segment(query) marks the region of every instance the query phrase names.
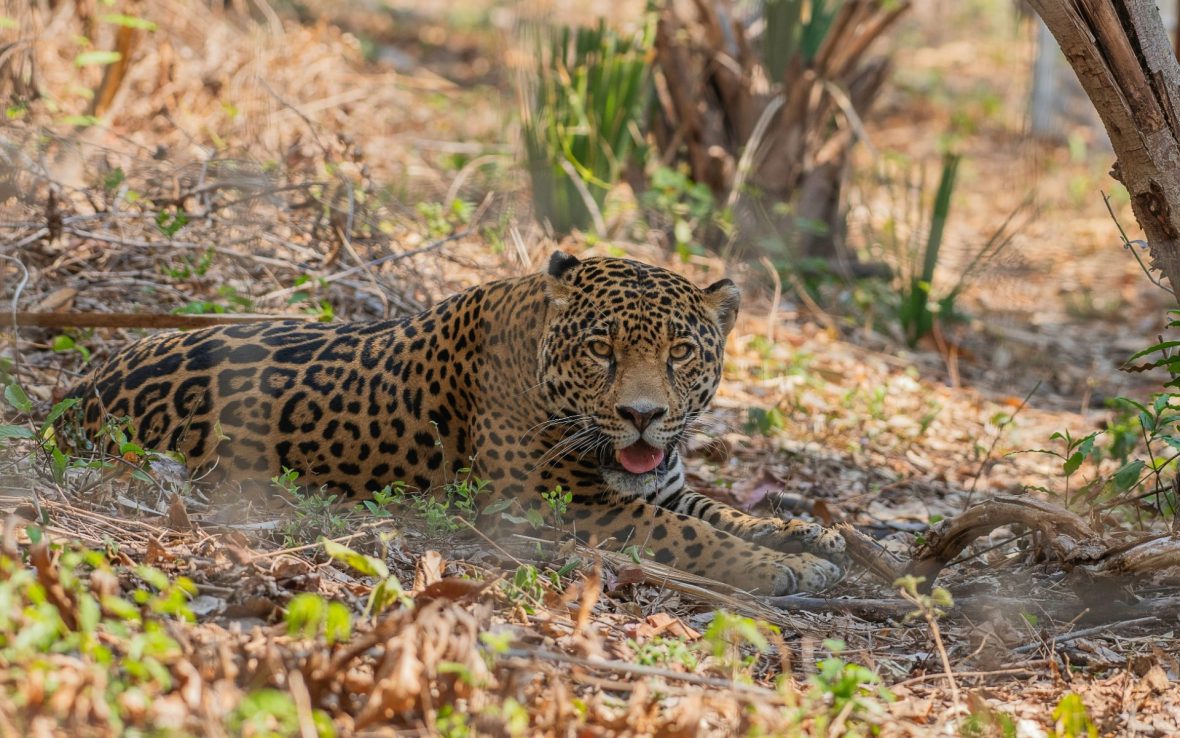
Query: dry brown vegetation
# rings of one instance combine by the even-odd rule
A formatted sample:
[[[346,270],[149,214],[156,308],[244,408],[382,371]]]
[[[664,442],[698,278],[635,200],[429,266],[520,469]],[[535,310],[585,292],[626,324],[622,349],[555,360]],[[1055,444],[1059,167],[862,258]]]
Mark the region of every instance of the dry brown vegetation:
[[[819,306],[805,290],[786,300],[751,286],[710,427],[688,448],[693,485],[765,515],[784,509],[857,530],[858,565],[845,583],[821,596],[764,600],[629,558],[551,541],[489,541],[459,520],[441,535],[411,506],[334,514],[309,499],[280,511],[212,506],[203,492],[159,463],[149,478],[131,474],[137,455],[114,461],[124,473],[100,477],[75,464],[61,473],[40,444],[5,438],[0,463],[0,734],[385,735],[1063,735],[1173,735],[1180,731],[1174,519],[1143,499],[1069,499],[1069,493],[1120,466],[1110,456],[1087,462],[1068,480],[1057,457],[1022,450],[1060,448],[1053,431],[1082,435],[1113,418],[1101,400],[1119,394],[1145,399],[1161,378],[1117,368],[1163,329],[1165,302],[1124,252],[1098,194],[1109,155],[1025,140],[1021,113],[1030,43],[1004,3],[976,3],[945,16],[935,3],[918,3],[893,33],[896,73],[867,129],[874,153],[858,150],[848,240],[866,248],[892,215],[897,193],[873,175],[891,151],[910,169],[933,166],[948,130],[967,156],[942,269],[952,274],[1021,201],[1034,194],[1038,211],[963,298],[975,319],[910,352],[869,323],[881,308],[859,284],[820,285],[817,295],[857,294]],[[437,8],[310,2],[272,17],[265,2],[50,3],[0,0],[0,71],[7,107],[0,125],[0,296],[13,312],[140,315],[140,328],[177,324],[176,312],[360,319],[407,313],[478,280],[533,270],[556,247],[529,218],[527,182],[515,158],[513,71],[523,52],[514,45],[512,13],[476,2]],[[79,374],[142,331],[78,317],[75,327],[26,325],[8,330],[5,371],[29,394],[29,412],[5,404],[2,427],[36,427]],[[635,205],[619,207],[610,243],[574,237],[559,246],[582,253],[620,253],[666,263],[703,283],[726,272],[766,283],[762,264],[735,265],[702,255],[683,262],[642,237]],[[912,561],[954,597],[955,605],[892,584]],[[311,593],[350,611],[351,637],[330,632],[341,616],[297,620]],[[126,65],[76,65],[80,52],[124,49]],[[378,560],[326,557],[318,533]],[[115,10],[152,21],[155,30],[131,29],[102,18]]]

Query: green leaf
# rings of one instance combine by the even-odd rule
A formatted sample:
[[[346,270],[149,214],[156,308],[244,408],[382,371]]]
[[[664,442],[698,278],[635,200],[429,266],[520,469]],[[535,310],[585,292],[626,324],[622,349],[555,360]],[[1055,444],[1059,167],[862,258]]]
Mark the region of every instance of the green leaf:
[[[95,50],[79,53],[74,60],[74,64],[76,67],[108,65],[120,61],[122,57],[121,53],[116,51]]]
[[[162,591],[169,588],[170,582],[167,575],[158,569],[148,566],[137,566],[135,570],[136,575],[141,579],[157,590]]]
[[[386,610],[392,605],[402,601],[406,597],[399,581],[393,577],[388,577],[380,581],[373,589],[366,607],[366,614],[376,615]]]
[[[514,501],[510,498],[505,497],[495,501],[485,506],[480,513],[483,515],[493,515],[504,511],[511,507]]]
[[[24,440],[33,438],[35,435],[32,430],[24,426],[14,425],[0,425],[0,441],[5,440]]]
[[[0,15],[0,29],[9,30],[15,30],[19,28],[19,23],[12,17],[4,15]]]
[[[18,385],[14,383],[6,386],[4,392],[4,397],[14,408],[23,413],[29,413],[32,409],[32,402],[22,388]]]
[[[334,560],[340,561],[363,575],[379,577],[384,579],[389,577],[389,572],[384,562],[379,559],[362,554],[328,539],[323,539],[322,543],[327,554]]]
[[[61,118],[61,124],[66,125],[80,127],[88,127],[99,124],[100,120],[98,117],[91,115],[68,115]]]
[[[347,607],[339,602],[333,601],[328,603],[325,621],[325,636],[329,645],[349,640],[351,636],[352,618],[351,613]]]
[[[310,639],[315,637],[319,629],[319,624],[325,619],[325,603],[322,597],[313,593],[301,593],[293,598],[288,604],[285,619],[288,636],[297,636]]]
[[[1125,465],[1114,474],[1113,479],[1117,489],[1120,491],[1126,491],[1133,487],[1137,482],[1141,473],[1147,464],[1142,460],[1135,460]]]
[[[64,352],[69,351],[75,348],[76,344],[75,340],[70,336],[62,334],[54,337],[51,343],[51,349],[55,352]]]
[[[1180,346],[1180,340],[1171,340],[1155,344],[1132,355],[1127,362],[1133,361],[1144,356]]]
[[[101,22],[109,23],[125,27],[149,31],[156,31],[157,25],[153,22],[143,18],[122,14],[107,14],[100,17]]]
[[[1080,452],[1074,452],[1063,464],[1063,473],[1068,476],[1077,471],[1084,459],[1084,455]]]
[[[60,417],[65,413],[79,404],[80,398],[66,398],[54,404],[44,421],[43,427],[47,427],[51,425]]]

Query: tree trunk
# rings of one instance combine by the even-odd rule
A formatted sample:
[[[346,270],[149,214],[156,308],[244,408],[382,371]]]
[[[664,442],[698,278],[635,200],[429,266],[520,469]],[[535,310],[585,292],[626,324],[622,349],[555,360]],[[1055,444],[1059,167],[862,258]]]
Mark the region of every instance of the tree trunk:
[[[1127,187],[1136,219],[1146,235],[1153,266],[1167,279],[1175,296],[1180,285],[1180,89],[1180,67],[1155,3],[1150,0],[1029,0],[1056,39],[1102,119],[1117,157],[1111,175]]]

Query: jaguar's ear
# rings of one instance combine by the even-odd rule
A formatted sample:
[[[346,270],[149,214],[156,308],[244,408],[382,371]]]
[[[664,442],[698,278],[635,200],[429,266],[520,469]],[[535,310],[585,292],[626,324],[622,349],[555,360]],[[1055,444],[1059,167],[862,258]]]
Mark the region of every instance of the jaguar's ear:
[[[738,314],[741,297],[740,291],[730,279],[722,279],[704,289],[705,301],[715,314],[718,324],[724,335],[728,335],[734,326]]]
[[[553,277],[559,279],[569,270],[580,263],[576,257],[561,251],[556,251],[552,255],[549,261],[547,269],[548,274]]]
[[[550,258],[547,270],[548,279],[545,280],[546,295],[552,303],[560,306],[567,303],[573,289],[563,278],[568,271],[580,263],[578,258],[557,250]]]

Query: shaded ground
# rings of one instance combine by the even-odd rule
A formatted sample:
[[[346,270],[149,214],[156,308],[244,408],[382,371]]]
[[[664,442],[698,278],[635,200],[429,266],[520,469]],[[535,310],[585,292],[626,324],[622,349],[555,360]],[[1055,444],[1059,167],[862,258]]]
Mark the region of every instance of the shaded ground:
[[[4,508],[40,522],[50,537],[116,553],[116,565],[148,564],[196,583],[198,625],[168,627],[179,648],[160,658],[172,682],[149,679],[115,699],[124,720],[208,734],[244,733],[315,731],[315,709],[325,710],[341,734],[404,730],[464,735],[469,727],[493,734],[840,734],[873,726],[884,735],[927,735],[972,716],[979,735],[1004,735],[1002,711],[1028,735],[1064,728],[1072,712],[1053,710],[1071,692],[1103,734],[1170,735],[1180,730],[1175,608],[1061,641],[1088,613],[1051,607],[1076,598],[1130,601],[1174,592],[1174,571],[1154,581],[1088,583],[1041,556],[1037,541],[1000,529],[939,578],[958,600],[996,604],[953,609],[938,623],[958,691],[944,675],[934,631],[924,620],[839,607],[778,610],[710,584],[703,589],[627,561],[548,545],[490,546],[461,522],[447,535],[425,530],[413,510],[337,521],[311,503],[285,514],[236,510],[231,518],[185,488],[184,504],[168,502],[178,481],[120,478],[97,483],[81,469],[55,481],[51,461],[28,442],[6,442],[0,473]],[[70,14],[34,19],[12,2],[2,12],[44,30],[32,58],[41,87],[54,93],[10,114],[0,131],[0,241],[1,264],[3,296],[22,310],[96,312],[262,312],[358,318],[404,313],[478,280],[533,270],[555,248],[527,218],[527,182],[512,161],[511,16],[475,5],[470,14],[351,11],[334,24],[255,26],[177,1],[145,10],[160,28],[141,46],[104,125],[74,127],[102,73],[77,67]],[[954,357],[929,345],[910,351],[837,304],[821,314],[752,291],[729,349],[729,366],[709,429],[689,450],[695,485],[757,510],[787,501],[828,522],[843,520],[905,552],[930,523],[984,497],[1037,487],[1058,501],[1066,487],[1060,460],[1024,450],[1049,447],[1054,430],[1088,431],[1107,415],[1102,398],[1144,391],[1159,379],[1116,371],[1122,360],[1161,330],[1164,303],[1120,247],[1099,195],[1108,156],[1024,141],[1022,115],[1029,34],[1002,10],[974,3],[952,22],[921,5],[898,36],[898,83],[869,132],[874,146],[933,168],[948,130],[967,157],[948,237],[947,278],[1029,192],[1040,209],[999,259],[980,274],[963,302],[972,316]],[[51,655],[52,670],[16,662],[7,640],[0,725],[71,734],[109,723],[100,701],[85,695],[110,688],[101,659],[69,650]],[[381,578],[326,559],[313,537],[320,532],[383,559],[415,602],[358,628],[351,646],[291,635],[281,613],[299,593],[319,593],[361,611]],[[100,361],[137,331],[32,329],[21,329],[4,353],[40,419],[89,361]],[[35,535],[10,517],[2,550],[27,562],[63,613],[86,609],[60,558],[39,560]],[[574,242],[564,248],[665,261],[703,284],[727,269],[719,261],[672,262],[652,244]],[[887,214],[888,192],[863,183],[853,217],[869,235]],[[897,599],[895,590],[861,574],[841,584],[834,597]],[[889,702],[844,661],[871,669],[898,699]],[[718,607],[773,623],[778,633],[714,614]],[[28,621],[0,622],[1,633],[33,632]],[[292,696],[276,708],[260,690],[269,686]],[[94,45],[104,49],[112,29],[99,27]],[[91,575],[93,591],[111,586],[105,575]],[[142,585],[121,571],[123,593]],[[842,692],[841,678],[868,688]]]

